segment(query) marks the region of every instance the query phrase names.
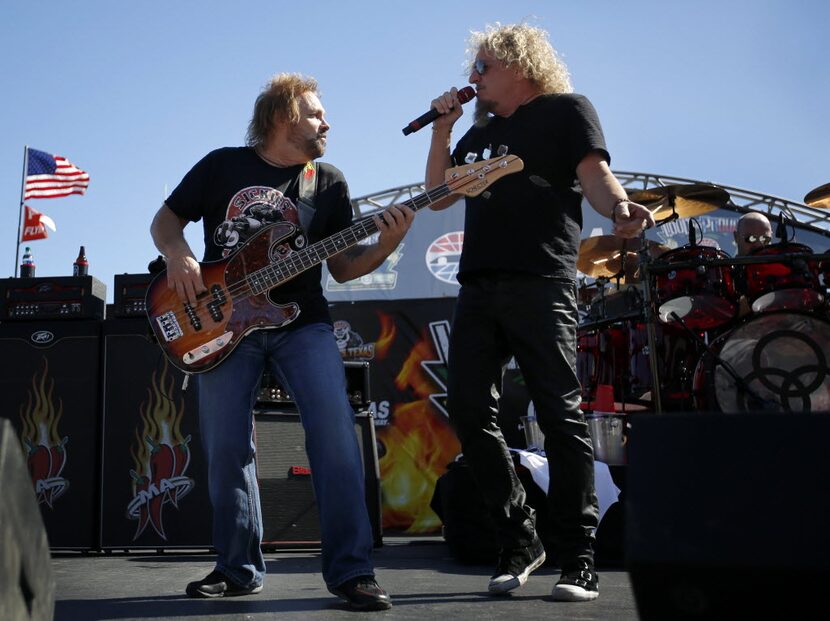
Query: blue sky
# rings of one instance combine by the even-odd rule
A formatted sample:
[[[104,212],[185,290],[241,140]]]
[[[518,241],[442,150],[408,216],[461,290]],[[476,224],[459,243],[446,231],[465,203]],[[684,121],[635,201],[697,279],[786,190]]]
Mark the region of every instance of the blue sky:
[[[404,137],[400,128],[427,109],[432,98],[453,85],[465,85],[465,43],[469,32],[494,22],[528,21],[546,29],[571,70],[574,87],[592,100],[600,115],[615,170],[649,172],[714,182],[800,201],[808,191],[830,180],[830,82],[828,78],[830,3],[820,0],[573,1],[381,2],[156,1],[136,3],[83,0],[77,3],[5,2],[0,7],[0,195],[6,240],[0,240],[0,278],[13,275],[24,145],[65,156],[92,176],[87,195],[29,202],[57,222],[49,239],[31,243],[39,276],[69,275],[80,244],[86,245],[91,274],[106,283],[111,302],[113,274],[143,272],[157,253],[148,234],[150,221],[166,195],[197,160],[212,148],[242,144],[254,99],[272,73],[299,72],[318,78],[331,129],[326,160],[343,170],[355,197],[422,180],[429,131]],[[188,237],[201,255],[200,228],[191,224]],[[458,134],[469,124],[469,113],[460,122]]]

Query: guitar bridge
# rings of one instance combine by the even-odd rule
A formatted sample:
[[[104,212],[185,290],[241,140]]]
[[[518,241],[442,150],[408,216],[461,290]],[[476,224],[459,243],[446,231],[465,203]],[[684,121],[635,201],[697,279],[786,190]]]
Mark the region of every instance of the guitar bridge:
[[[183,336],[183,332],[173,311],[169,311],[155,318],[165,340],[165,341],[170,342],[175,340]]]
[[[233,336],[233,332],[227,332],[215,338],[184,354],[183,359],[184,363],[188,365],[192,365],[209,356],[219,351],[230,344]]]

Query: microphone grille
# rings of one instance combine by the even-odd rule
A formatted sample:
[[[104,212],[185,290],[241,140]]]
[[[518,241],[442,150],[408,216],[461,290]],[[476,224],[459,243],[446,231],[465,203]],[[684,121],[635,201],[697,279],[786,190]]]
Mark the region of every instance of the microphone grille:
[[[475,97],[476,93],[472,86],[466,86],[458,91],[457,95],[458,99],[462,104],[466,103]]]

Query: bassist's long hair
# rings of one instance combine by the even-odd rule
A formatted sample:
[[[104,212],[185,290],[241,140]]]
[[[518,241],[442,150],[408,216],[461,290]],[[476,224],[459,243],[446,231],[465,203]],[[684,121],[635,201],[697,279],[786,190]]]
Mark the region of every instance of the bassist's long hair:
[[[306,92],[311,92],[318,96],[318,82],[313,78],[294,73],[282,73],[274,76],[265,87],[256,100],[252,117],[247,130],[246,143],[249,147],[257,148],[263,146],[274,125],[278,121],[294,124],[299,123],[300,117],[298,98]]]

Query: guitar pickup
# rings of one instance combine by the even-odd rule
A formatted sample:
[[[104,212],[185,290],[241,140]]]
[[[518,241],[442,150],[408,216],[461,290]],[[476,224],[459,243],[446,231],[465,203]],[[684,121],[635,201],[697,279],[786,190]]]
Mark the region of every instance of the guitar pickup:
[[[195,310],[189,303],[185,303],[184,306],[185,312],[189,319],[192,326],[195,331],[199,331],[203,328],[200,320]]]
[[[224,314],[220,308],[228,302],[223,289],[218,285],[213,285],[211,288],[211,293],[213,297],[213,300],[207,304],[207,310],[212,320],[218,323],[224,319]]]
[[[192,365],[209,356],[216,353],[230,344],[233,336],[233,332],[227,332],[215,338],[184,354],[183,359],[184,363],[188,365]]]
[[[173,311],[169,311],[155,318],[160,329],[165,341],[170,342],[183,336],[183,332],[179,323]]]

